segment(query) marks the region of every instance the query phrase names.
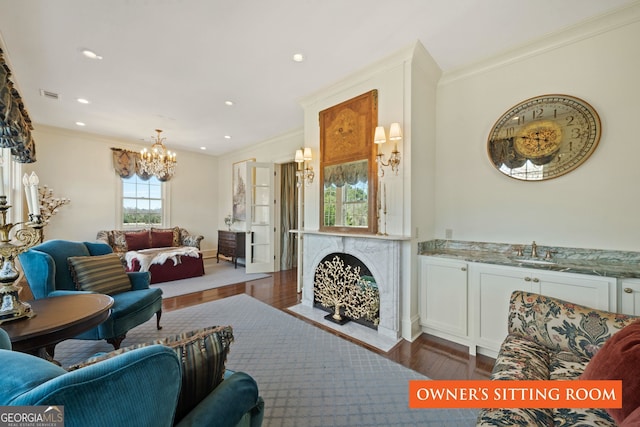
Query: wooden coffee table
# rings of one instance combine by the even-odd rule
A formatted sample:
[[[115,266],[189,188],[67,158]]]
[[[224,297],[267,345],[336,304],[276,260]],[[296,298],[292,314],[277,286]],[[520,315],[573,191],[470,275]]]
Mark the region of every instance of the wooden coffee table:
[[[74,337],[83,332],[95,327],[107,319],[110,315],[110,309],[113,304],[113,300],[110,296],[101,294],[78,294],[53,297],[28,301],[36,315],[31,318],[23,318],[4,323],[0,325],[10,336],[13,350],[33,354],[51,360],[53,349],[59,342]]]

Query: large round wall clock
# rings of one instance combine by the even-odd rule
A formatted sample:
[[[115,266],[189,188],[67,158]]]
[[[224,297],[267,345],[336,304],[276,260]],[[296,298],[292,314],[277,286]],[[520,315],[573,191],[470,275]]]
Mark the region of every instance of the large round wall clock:
[[[515,179],[531,181],[550,179],[566,174],[579,166],[593,153],[599,142],[601,134],[601,124],[599,116],[592,106],[582,99],[566,95],[555,94],[540,96],[528,99],[512,107],[497,120],[489,134],[487,147],[489,156],[493,164],[500,172]]]

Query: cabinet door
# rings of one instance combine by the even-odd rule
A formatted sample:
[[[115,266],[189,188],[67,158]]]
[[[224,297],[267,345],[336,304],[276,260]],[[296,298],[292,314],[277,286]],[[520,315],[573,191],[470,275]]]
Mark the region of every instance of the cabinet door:
[[[562,299],[577,304],[597,309],[611,311],[616,311],[615,294],[616,279],[604,277],[590,276],[581,274],[542,272],[532,271],[531,276],[534,284],[534,292],[538,292],[542,295]],[[537,283],[539,290],[535,289]]]
[[[478,308],[475,315],[474,332],[478,345],[496,352],[507,335],[508,329],[508,317],[510,297],[513,291],[517,290],[532,291],[532,280],[525,269],[505,267],[495,267],[482,264],[474,264],[472,276],[475,283],[476,294],[475,299]]]
[[[421,325],[462,337],[468,337],[467,324],[468,302],[467,281],[467,263],[463,262],[421,257],[420,287],[421,291]]]
[[[622,279],[620,282],[620,312],[626,314],[631,315],[640,316],[640,279]]]

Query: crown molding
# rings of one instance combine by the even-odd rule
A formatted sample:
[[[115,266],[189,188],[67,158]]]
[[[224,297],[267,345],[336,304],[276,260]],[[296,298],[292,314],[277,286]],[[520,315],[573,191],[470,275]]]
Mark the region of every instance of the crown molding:
[[[463,67],[444,73],[440,82],[442,86],[459,80],[464,79],[540,55],[562,47],[567,46],[634,23],[640,21],[640,0],[628,5],[613,11],[587,20],[559,31],[504,51],[501,53]]]
[[[387,71],[412,60],[414,53],[416,43],[421,43],[417,41],[409,45],[382,59],[373,63],[366,67],[347,76],[332,84],[326,86],[305,97],[299,99],[298,103],[304,108],[311,106],[333,94],[340,93],[362,84],[372,79],[376,76]]]

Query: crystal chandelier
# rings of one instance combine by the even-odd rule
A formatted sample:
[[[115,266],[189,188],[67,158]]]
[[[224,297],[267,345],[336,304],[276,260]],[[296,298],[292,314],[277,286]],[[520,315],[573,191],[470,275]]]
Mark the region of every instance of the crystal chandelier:
[[[161,135],[162,130],[156,128],[157,135],[150,150],[145,149],[141,150],[139,162],[139,169],[143,174],[154,175],[161,181],[165,181],[171,178],[175,172],[176,160],[176,153],[168,151],[162,142],[167,138],[161,138],[160,133]]]

